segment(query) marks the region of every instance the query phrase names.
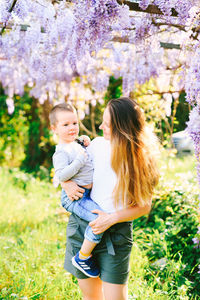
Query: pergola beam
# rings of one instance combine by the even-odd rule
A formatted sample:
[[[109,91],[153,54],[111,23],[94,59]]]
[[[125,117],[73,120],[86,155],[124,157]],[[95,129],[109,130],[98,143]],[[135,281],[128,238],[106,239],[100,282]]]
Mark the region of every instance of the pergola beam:
[[[163,48],[168,49],[176,49],[180,50],[181,48],[180,44],[168,43],[164,42],[160,42],[160,46]]]
[[[169,43],[165,42],[160,42],[160,46],[165,49],[176,49],[181,50],[181,48],[180,44]],[[114,42],[126,43],[130,43],[129,40],[129,38],[127,37],[115,37],[111,40]]]

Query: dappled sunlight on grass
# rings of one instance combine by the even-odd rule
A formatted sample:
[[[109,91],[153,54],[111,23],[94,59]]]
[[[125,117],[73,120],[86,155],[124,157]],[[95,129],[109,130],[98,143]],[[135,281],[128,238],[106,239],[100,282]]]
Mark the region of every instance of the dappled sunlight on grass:
[[[163,150],[160,160],[160,167],[162,176],[166,179],[176,180],[177,177],[183,177],[189,179],[193,179],[196,175],[196,160],[195,156],[191,154],[183,155],[175,155],[173,152],[171,153],[165,150]]]
[[[163,151],[160,161],[160,172],[161,176],[160,179],[159,187],[163,188],[163,186],[170,189],[172,186],[180,190],[182,189],[186,194],[196,195],[195,197],[191,197],[191,201],[195,201],[198,206],[197,200],[199,193],[199,185],[197,180],[196,165],[196,160],[195,156],[191,154],[181,155],[175,155],[172,151],[171,155],[168,151]]]

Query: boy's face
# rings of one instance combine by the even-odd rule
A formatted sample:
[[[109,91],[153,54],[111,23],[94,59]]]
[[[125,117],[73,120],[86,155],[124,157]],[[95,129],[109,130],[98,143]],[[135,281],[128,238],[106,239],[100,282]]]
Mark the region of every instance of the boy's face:
[[[59,142],[64,143],[69,143],[74,141],[77,137],[79,132],[79,128],[77,115],[75,112],[65,111],[59,111],[61,112],[57,112],[56,117],[57,121],[56,125],[52,125],[52,130],[57,134],[59,138]]]

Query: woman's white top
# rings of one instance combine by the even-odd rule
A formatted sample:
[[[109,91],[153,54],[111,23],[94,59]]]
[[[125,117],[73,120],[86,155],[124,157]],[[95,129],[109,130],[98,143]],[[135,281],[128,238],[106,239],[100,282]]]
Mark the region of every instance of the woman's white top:
[[[116,184],[116,175],[111,166],[111,162],[110,158],[111,152],[111,148],[110,141],[106,140],[102,137],[98,137],[91,141],[91,142],[87,149],[93,161],[94,172],[93,175],[93,185],[91,193],[91,197],[105,212],[110,213],[114,212],[114,211],[122,209],[122,206],[120,205],[116,208],[115,204],[114,206],[113,190]]]

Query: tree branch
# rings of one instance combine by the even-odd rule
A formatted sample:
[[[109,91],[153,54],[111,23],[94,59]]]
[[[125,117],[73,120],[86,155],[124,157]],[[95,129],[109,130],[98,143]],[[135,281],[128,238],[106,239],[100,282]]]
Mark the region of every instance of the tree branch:
[[[168,26],[177,28],[185,32],[186,32],[186,30],[184,26],[179,24],[170,23],[162,22],[156,22],[155,19],[152,19],[152,24],[156,26]]]
[[[92,133],[94,137],[98,135],[96,134],[95,121],[95,108],[92,104],[91,107],[91,112],[90,116],[92,131]]]
[[[155,5],[150,5],[144,10],[140,8],[139,3],[123,0],[117,0],[117,1],[120,5],[123,4],[128,5],[130,10],[139,12],[143,12],[147,13],[154,14],[164,15],[162,11]],[[178,16],[178,12],[173,8],[171,10],[171,16],[176,17]]]
[[[164,94],[168,94],[179,93],[179,95],[182,91],[183,93],[183,90],[171,91],[165,91],[163,92],[152,90],[152,93],[144,93],[141,95],[139,96],[148,96],[157,95],[161,95],[162,96]]]
[[[13,0],[13,2],[9,10],[8,11],[10,14],[12,12],[16,4],[17,0]],[[7,23],[6,21],[0,33],[1,36],[6,28],[6,23]]]
[[[168,43],[164,42],[160,42],[160,46],[163,48],[168,49],[179,49],[180,51],[181,47],[180,44]],[[127,37],[113,37],[112,41],[115,42],[126,43],[130,43],[129,40],[129,38]]]
[[[85,126],[79,118],[79,120],[80,128],[86,132],[86,134],[91,135],[89,136],[93,136],[93,133],[85,127]]]

